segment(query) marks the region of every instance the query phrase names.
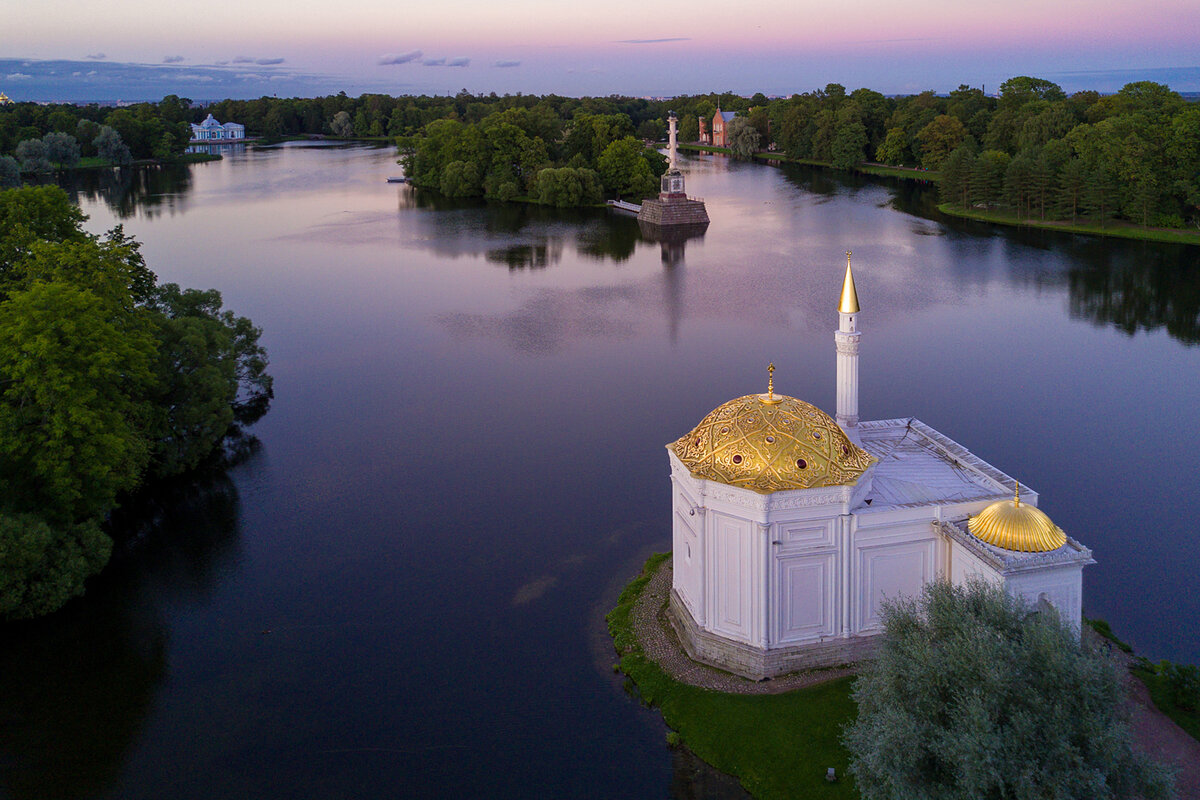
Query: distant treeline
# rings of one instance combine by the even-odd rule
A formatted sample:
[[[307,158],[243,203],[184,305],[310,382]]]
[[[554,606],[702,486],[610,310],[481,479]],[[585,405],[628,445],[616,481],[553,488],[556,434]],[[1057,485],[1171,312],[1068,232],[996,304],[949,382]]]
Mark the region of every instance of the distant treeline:
[[[849,92],[838,83],[784,99],[717,93],[653,100],[615,96],[596,98],[458,93],[452,96],[336,95],[318,98],[266,98],[222,101],[199,109],[179,97],[118,109],[23,103],[0,107],[0,153],[14,153],[20,142],[53,134],[77,135],[81,119],[113,129],[136,159],[180,151],[186,142],[186,122],[199,122],[209,111],[220,120],[241,122],[250,134],[270,138],[298,135],[395,138],[416,155],[417,183],[441,189],[444,168],[457,160],[474,168],[452,168],[446,189],[495,197],[533,192],[531,166],[598,170],[598,152],[569,163],[582,149],[572,147],[565,138],[588,127],[581,118],[621,118],[621,134],[654,141],[663,139],[668,109],[680,115],[680,141],[697,141],[700,119],[711,120],[717,108],[735,112],[757,136],[758,148],[847,169],[868,161],[947,172],[943,188],[947,201],[967,207],[1000,208],[1038,217],[1121,217],[1143,225],[1188,226],[1200,223],[1200,104],[1189,103],[1166,86],[1149,82],[1130,83],[1114,96],[1082,91],[1068,96],[1057,84],[1037,78],[1015,76],[1002,84],[996,97],[964,85],[942,97],[931,91],[895,98],[864,88]],[[527,150],[501,167],[494,163],[496,139],[461,132],[510,124],[545,147],[545,159],[518,136],[501,147]],[[420,141],[459,139],[469,158],[452,158],[424,175]],[[96,146],[90,124],[78,142],[85,158]],[[582,192],[590,192],[589,176],[577,177]],[[467,153],[479,144],[489,152]]]
[[[190,108],[191,100],[171,95],[156,103],[144,103],[117,108],[94,105],[12,103],[0,106],[0,169],[0,186],[13,184],[12,169],[18,165],[23,172],[38,172],[73,167],[83,158],[97,157],[117,166],[138,159],[168,160],[182,154],[191,137],[189,123],[200,111]]]

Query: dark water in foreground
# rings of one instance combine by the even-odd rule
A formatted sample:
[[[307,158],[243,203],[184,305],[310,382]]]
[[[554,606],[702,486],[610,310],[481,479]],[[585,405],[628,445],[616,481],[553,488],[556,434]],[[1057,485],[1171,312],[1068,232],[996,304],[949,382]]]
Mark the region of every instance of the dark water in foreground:
[[[290,146],[231,155],[223,161],[76,187],[93,231],[123,221],[162,280],[222,291],[228,306],[264,327],[278,398],[256,429],[262,448],[229,475],[163,500],[170,537],[151,537],[59,616],[0,633],[0,793],[15,797],[707,797],[710,777],[665,747],[660,721],[628,698],[612,675],[601,616],[648,552],[670,546],[666,444],[728,398],[761,390],[767,361],[777,363],[777,389],[834,408],[833,332],[845,250],[854,250],[861,313],[863,418],[917,416],[1042,493],[1042,508],[1097,555],[1085,576],[1085,606],[1152,658],[1200,661],[1200,593],[1191,591],[1197,548],[1200,381],[1200,250],[1015,231],[935,221],[923,190],[704,158],[686,162],[690,193],[706,198],[713,222],[704,237],[668,247],[642,240],[633,220],[599,213],[427,205],[383,178],[398,171],[390,151]]]

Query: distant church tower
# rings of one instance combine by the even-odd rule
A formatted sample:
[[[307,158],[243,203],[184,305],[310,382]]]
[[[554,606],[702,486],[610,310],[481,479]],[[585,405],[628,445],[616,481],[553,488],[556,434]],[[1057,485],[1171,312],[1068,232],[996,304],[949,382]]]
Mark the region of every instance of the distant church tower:
[[[860,444],[861,438],[858,428],[859,415],[858,406],[858,359],[860,334],[856,320],[860,310],[851,267],[851,252],[847,251],[847,266],[839,306],[839,327],[835,334],[837,358],[837,382],[836,421],[853,441]]]

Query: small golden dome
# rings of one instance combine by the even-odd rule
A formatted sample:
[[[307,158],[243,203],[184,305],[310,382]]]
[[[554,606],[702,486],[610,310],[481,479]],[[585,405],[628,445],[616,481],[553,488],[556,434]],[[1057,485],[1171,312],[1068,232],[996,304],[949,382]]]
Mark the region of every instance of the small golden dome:
[[[1022,552],[1046,552],[1054,550],[1065,544],[1066,536],[1062,529],[1055,525],[1046,514],[1034,506],[1019,501],[1019,485],[1013,500],[1005,500],[994,502],[977,515],[968,519],[968,531],[983,542],[1005,549]]]
[[[767,394],[748,395],[727,402],[708,414],[691,432],[668,446],[695,476],[763,493],[786,490],[853,484],[875,460],[869,454],[854,444],[832,418],[813,405],[792,397],[774,394],[770,388]]]

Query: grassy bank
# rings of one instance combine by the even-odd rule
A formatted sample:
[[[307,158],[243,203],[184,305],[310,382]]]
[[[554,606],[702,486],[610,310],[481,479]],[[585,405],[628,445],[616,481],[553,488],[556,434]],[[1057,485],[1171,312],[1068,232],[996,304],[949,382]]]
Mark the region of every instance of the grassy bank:
[[[678,739],[705,762],[739,779],[748,792],[759,798],[855,798],[859,797],[847,770],[850,756],[840,743],[842,726],[853,718],[856,709],[849,695],[852,678],[848,677],[779,695],[732,695],[698,688],[677,682],[646,657],[637,642],[630,623],[633,607],[652,574],[670,554],[652,555],[637,578],[627,586],[607,619],[616,650],[621,654],[620,669],[630,678],[642,700],[658,708]],[[824,777],[828,766],[837,768],[839,782],[829,784]]]
[[[1195,739],[1200,740],[1200,707],[1188,708],[1178,705],[1168,680],[1162,671],[1161,665],[1156,665],[1143,658],[1140,663],[1132,668],[1131,672],[1146,685],[1155,706]]]
[[[1072,233],[1113,237],[1155,242],[1200,245],[1200,233],[1166,228],[1149,228],[1112,220],[1103,225],[1089,221],[1080,221],[1076,223],[1025,218],[1005,212],[962,208],[953,204],[943,203],[937,207],[945,215],[998,224],[1028,227]]]

